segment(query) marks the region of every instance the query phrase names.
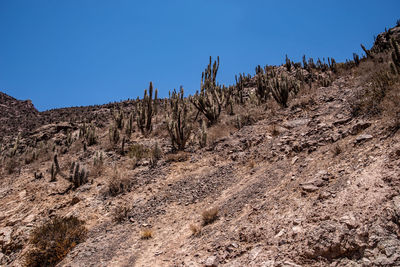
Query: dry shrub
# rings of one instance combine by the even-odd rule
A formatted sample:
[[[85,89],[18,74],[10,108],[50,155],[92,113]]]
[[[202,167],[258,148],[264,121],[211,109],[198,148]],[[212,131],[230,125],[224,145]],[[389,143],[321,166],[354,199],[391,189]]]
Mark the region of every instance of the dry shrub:
[[[207,140],[209,145],[211,145],[217,142],[218,140],[223,138],[229,135],[231,131],[232,133],[234,128],[234,126],[233,125],[229,125],[220,123],[215,125],[214,125],[207,130]]]
[[[275,137],[279,135],[280,133],[276,125],[277,124],[273,124],[270,128],[271,135]]]
[[[122,178],[118,175],[115,175],[109,180],[108,185],[108,191],[107,191],[110,196],[114,197],[118,195],[122,194],[126,192],[129,192],[131,188],[131,183],[130,179],[126,177]]]
[[[198,225],[192,224],[189,226],[192,233],[192,236],[199,236],[201,233],[201,227]]]
[[[205,226],[214,222],[218,217],[218,208],[211,208],[211,209],[203,211],[202,216],[202,225]]]
[[[122,223],[124,221],[128,218],[128,215],[131,210],[130,208],[129,208],[125,205],[120,205],[122,206],[118,206],[114,209],[113,216],[113,221],[118,223]]]
[[[248,161],[248,164],[247,164],[250,169],[253,169],[255,166],[255,161],[252,159]]]
[[[153,230],[149,228],[147,229],[143,229],[141,232],[141,239],[145,240],[150,239],[153,237]]]
[[[26,257],[25,266],[33,267],[46,266],[56,266],[75,246],[83,241],[86,237],[87,231],[84,226],[84,222],[72,216],[67,218],[56,217],[42,225],[35,228],[32,233],[30,241],[34,248],[28,252]]]
[[[132,144],[129,149],[128,156],[131,158],[135,158],[140,161],[141,159],[149,157],[151,152],[148,148],[141,144],[135,143],[136,144]]]
[[[165,159],[167,163],[168,162],[184,162],[188,160],[190,155],[190,153],[182,151],[178,151],[180,152],[168,154]]]
[[[19,163],[17,159],[13,157],[5,159],[4,168],[7,174],[11,174],[15,172],[16,172],[19,167]]]
[[[335,157],[342,153],[342,148],[338,145],[340,144],[337,144],[333,146],[332,151],[333,156]]]

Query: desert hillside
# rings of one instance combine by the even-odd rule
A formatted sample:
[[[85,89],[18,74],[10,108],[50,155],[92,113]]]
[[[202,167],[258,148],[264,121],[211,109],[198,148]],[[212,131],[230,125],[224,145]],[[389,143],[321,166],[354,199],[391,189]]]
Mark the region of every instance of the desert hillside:
[[[202,76],[201,90],[193,96],[185,96],[183,89],[171,92],[169,98],[159,99],[152,83],[141,99],[95,106],[68,108],[38,112],[30,101],[19,101],[0,92],[0,266],[400,266],[400,25],[377,36],[374,46],[365,50],[365,56],[354,55],[353,59],[340,63],[331,58],[315,59],[304,57],[302,62],[292,62],[288,57],[282,66],[257,66],[255,75],[239,74],[235,86],[218,85],[219,59],[211,59]]]

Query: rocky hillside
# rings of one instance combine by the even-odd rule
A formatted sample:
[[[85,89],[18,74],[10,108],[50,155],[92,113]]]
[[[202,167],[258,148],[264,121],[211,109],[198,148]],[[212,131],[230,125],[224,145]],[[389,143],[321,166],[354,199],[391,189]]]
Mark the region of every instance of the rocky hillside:
[[[400,266],[400,54],[395,39],[400,28],[396,27],[386,33],[391,43],[381,42],[380,36],[365,57],[356,56],[345,63],[305,60],[301,63],[288,61],[282,66],[257,67],[255,76],[241,76],[235,86],[219,88],[213,82],[217,62],[206,69],[204,93],[183,99],[178,92],[166,100],[153,100],[150,87],[142,101],[129,101],[101,106],[54,110],[39,114],[40,125],[24,136],[1,149],[0,210],[0,264],[7,266],[318,266]],[[203,112],[202,106],[211,108]]]
[[[12,135],[15,133],[21,132],[25,133],[36,128],[38,124],[37,120],[39,111],[37,111],[30,100],[22,101],[16,99],[5,94],[0,91],[0,140],[6,136]]]

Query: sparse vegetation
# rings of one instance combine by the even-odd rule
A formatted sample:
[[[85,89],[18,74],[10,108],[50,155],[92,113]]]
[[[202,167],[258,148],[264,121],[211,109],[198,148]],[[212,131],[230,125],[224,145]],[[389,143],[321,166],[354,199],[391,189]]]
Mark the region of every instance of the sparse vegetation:
[[[121,223],[127,220],[129,212],[130,212],[130,208],[129,208],[125,205],[120,205],[122,206],[118,206],[114,209],[113,216],[113,221],[117,223]]]
[[[342,153],[342,149],[339,144],[337,144],[333,146],[332,151],[334,157],[335,157]]]
[[[32,232],[30,242],[34,247],[28,252],[26,257],[25,266],[30,267],[51,266],[55,266],[78,244],[85,240],[87,231],[84,226],[84,222],[74,217],[63,218],[61,217],[54,217],[54,218],[40,226],[36,227]]]
[[[195,224],[191,224],[189,227],[191,231],[193,237],[194,236],[199,236],[201,233],[201,228],[200,226]]]
[[[218,216],[218,208],[213,208],[203,211],[202,216],[202,225],[205,226],[212,223],[217,220]]]
[[[82,185],[87,183],[88,181],[88,177],[89,173],[84,166],[82,168],[78,162],[73,162],[70,168],[70,172],[69,181],[73,184],[73,188],[75,189]]]
[[[153,236],[153,230],[149,228],[145,229],[144,228],[141,232],[140,236],[142,240],[144,240],[151,239]]]
[[[138,104],[137,115],[138,113],[137,120],[137,124],[139,129],[141,130],[142,134],[146,136],[151,133],[152,129],[153,129],[152,124],[152,119],[155,114],[156,110],[156,106],[158,91],[156,88],[155,91],[154,100],[153,97],[153,86],[152,82],[150,82],[149,89],[149,94],[148,94],[146,89],[144,92],[144,96],[141,102],[140,100]]]
[[[177,150],[182,150],[184,149],[189,138],[191,134],[192,128],[188,118],[189,112],[189,106],[184,98],[184,92],[182,86],[179,93],[174,90],[170,98],[171,106],[171,115],[167,117],[167,127],[173,147]]]
[[[210,125],[214,124],[218,121],[223,103],[222,98],[223,96],[221,86],[217,85],[216,78],[219,66],[219,56],[212,66],[212,59],[210,56],[210,61],[208,66],[202,74],[201,89],[200,93],[196,92],[195,96],[191,100],[196,109],[200,112],[207,118]]]
[[[284,242],[287,237],[294,245],[280,247],[284,255],[297,244],[311,246],[299,251],[311,251],[312,256],[302,254],[305,264],[351,264],[353,259],[368,265],[367,258],[372,250],[369,243],[361,238],[355,246],[347,225],[363,232],[363,223],[371,224],[370,216],[374,215],[385,224],[390,228],[381,240],[393,235],[393,211],[379,218],[382,207],[390,211],[397,200],[391,195],[396,191],[400,150],[397,146],[400,127],[400,55],[398,41],[391,39],[391,30],[377,38],[385,48],[363,48],[367,56],[353,53],[353,59],[338,64],[333,58],[309,59],[303,56],[302,62],[293,62],[288,58],[279,66],[257,66],[255,77],[244,73],[236,76],[236,85],[218,85],[216,79],[220,60],[211,60],[202,75],[200,92],[185,98],[183,88],[179,92],[173,91],[169,98],[159,99],[151,83],[142,100],[130,100],[87,109],[68,109],[46,120],[43,127],[0,139],[1,194],[4,224],[0,232],[0,264],[12,265],[14,260],[26,255],[26,266],[56,266],[86,235],[84,223],[75,217],[55,217],[32,231],[31,242],[27,248],[24,242],[30,233],[25,230],[45,216],[80,214],[97,232],[95,242],[100,246],[108,242],[99,230],[109,233],[109,227],[115,227],[107,237],[122,240],[120,235],[128,233],[127,229],[136,229],[138,236],[124,239],[124,244],[159,257],[161,263],[164,251],[172,251],[183,242],[195,241],[195,246],[183,247],[188,253],[205,247],[202,242],[214,242],[207,253],[227,256],[220,261],[227,264],[231,256],[244,256],[237,261],[244,266],[254,244],[271,246],[262,242],[272,236]],[[156,233],[156,239],[176,238],[170,229],[183,226],[189,239],[162,243],[163,247],[147,248],[155,242],[137,240],[154,238],[153,228],[164,230]],[[350,199],[362,199],[366,212],[360,209],[352,215],[354,206]],[[317,201],[323,216],[316,216],[312,205],[302,205],[304,201]],[[6,240],[18,241],[17,251],[2,246]],[[79,257],[72,256],[67,264],[73,265],[86,256],[83,252]],[[314,218],[305,224],[297,216],[300,206],[303,218]],[[340,234],[340,242],[330,240],[331,233]],[[204,251],[194,256],[202,264]],[[79,252],[92,248],[92,242],[88,247],[80,246]],[[162,228],[163,223],[171,223],[167,230]],[[329,217],[329,222],[321,226],[320,222]],[[385,250],[376,251],[381,259]],[[260,260],[266,256],[262,247]],[[189,220],[194,217],[198,217],[192,225]],[[105,220],[107,228],[98,225]],[[376,198],[385,205],[376,205]],[[19,204],[7,207],[7,202]],[[93,258],[104,252],[100,249]],[[129,257],[122,257],[126,265]],[[290,227],[281,227],[289,221]],[[205,208],[196,214],[198,207]],[[396,28],[396,39],[400,37]]]

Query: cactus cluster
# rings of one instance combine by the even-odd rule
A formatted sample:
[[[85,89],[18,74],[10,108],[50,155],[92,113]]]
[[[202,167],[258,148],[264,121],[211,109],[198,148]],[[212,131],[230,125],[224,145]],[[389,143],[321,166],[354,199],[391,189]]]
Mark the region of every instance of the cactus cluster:
[[[247,77],[243,74],[239,74],[239,78],[236,74],[235,76],[236,86],[236,103],[238,103],[242,105],[244,104],[244,87],[245,81]]]
[[[84,184],[88,182],[88,176],[89,174],[85,167],[81,167],[79,163],[77,162],[73,162],[71,166],[70,171],[69,181],[73,184],[73,188],[75,189]]]
[[[16,155],[18,148],[18,147],[20,143],[21,134],[19,133],[15,141],[13,148],[12,147],[9,153],[9,157],[14,157]]]
[[[184,91],[182,87],[178,93],[174,90],[170,98],[171,108],[171,112],[169,116],[167,116],[167,129],[169,133],[171,140],[173,148],[177,150],[184,150],[186,144],[191,134],[192,130],[192,126],[189,120],[190,105],[187,104],[184,98]]]
[[[134,126],[135,114],[134,112],[131,112],[128,117],[125,124],[125,133],[128,138],[130,138],[131,135],[134,130]]]
[[[392,53],[392,59],[393,63],[391,64],[392,72],[399,74],[400,74],[400,49],[398,44],[393,38],[392,40],[392,45],[394,49],[394,50]]]
[[[122,109],[118,109],[120,110],[114,110],[113,113],[112,113],[115,125],[118,129],[122,129],[124,125],[123,123],[124,115]]]
[[[270,82],[269,87],[270,85],[272,95],[279,105],[280,105],[285,108],[287,107],[287,103],[289,95],[289,93],[297,94],[298,91],[300,86],[299,86],[297,82],[291,79],[290,79],[285,75],[281,74],[280,76],[275,77],[270,80]]]
[[[200,93],[196,92],[195,96],[190,100],[199,112],[200,112],[207,118],[210,125],[214,124],[217,122],[221,112],[221,108],[223,104],[223,96],[221,87],[217,84],[216,79],[217,74],[219,66],[219,56],[213,65],[211,56],[210,61],[208,66],[202,74],[201,89]]]
[[[80,126],[79,137],[79,138],[83,138],[85,140],[85,144],[89,146],[93,145],[97,143],[97,138],[95,130],[96,127],[93,125],[84,123],[84,124]]]
[[[157,110],[157,99],[158,91],[156,88],[155,91],[154,100],[153,97],[153,86],[152,82],[150,82],[149,89],[149,94],[148,94],[146,89],[144,92],[144,96],[142,100],[138,102],[137,113],[137,124],[139,129],[141,130],[142,134],[146,136],[151,133],[152,129],[152,119],[155,114],[156,114]]]
[[[109,140],[112,145],[116,145],[119,141],[120,140],[120,136],[118,128],[114,126],[111,126],[109,130]]]
[[[363,51],[364,51],[368,58],[373,59],[374,57],[369,49],[368,51],[363,44],[360,44],[361,47]]]
[[[265,103],[268,99],[270,95],[271,91],[270,82],[268,81],[276,76],[275,70],[271,70],[270,73],[267,68],[266,67],[265,72],[262,69],[258,71],[258,74],[256,75],[257,83],[256,94],[258,101],[259,105]]]
[[[98,153],[97,151],[93,159],[93,165],[94,167],[98,167],[102,166],[104,161],[103,158],[103,153],[98,151]]]

